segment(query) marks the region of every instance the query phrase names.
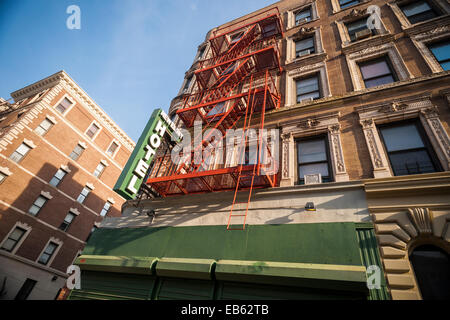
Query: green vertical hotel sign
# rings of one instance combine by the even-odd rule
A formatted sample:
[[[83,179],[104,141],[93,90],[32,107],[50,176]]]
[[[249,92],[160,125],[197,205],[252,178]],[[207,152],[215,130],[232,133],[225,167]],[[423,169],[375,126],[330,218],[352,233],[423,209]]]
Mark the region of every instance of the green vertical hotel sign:
[[[152,114],[132,153],[116,183],[113,190],[126,199],[130,200],[134,199],[143,181],[156,152],[162,143],[162,139],[166,133],[170,135],[173,141],[179,142],[182,138],[182,134],[164,111],[160,109],[156,109]]]

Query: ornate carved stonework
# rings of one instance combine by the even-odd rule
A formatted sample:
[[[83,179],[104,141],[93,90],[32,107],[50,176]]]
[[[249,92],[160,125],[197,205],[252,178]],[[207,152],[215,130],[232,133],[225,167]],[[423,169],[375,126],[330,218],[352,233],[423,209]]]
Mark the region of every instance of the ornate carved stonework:
[[[355,18],[362,17],[368,14],[364,11],[366,10],[354,9],[349,13],[349,14],[343,17],[343,20],[351,20]]]
[[[391,104],[381,107],[378,111],[378,112],[387,113],[393,113],[395,112],[404,110],[408,108],[408,105],[404,103],[398,104],[400,103],[391,103]]]
[[[433,217],[432,212],[430,209],[426,208],[411,208],[413,209],[408,209],[408,211],[410,219],[414,224],[419,233],[424,234],[432,234],[433,230],[432,229],[432,223]]]
[[[315,28],[313,27],[301,27],[294,36],[294,38],[301,38],[314,32]]]
[[[375,168],[380,168],[384,167],[379,150],[377,146],[377,144],[375,140],[375,137],[371,128],[369,129],[365,128],[365,131],[367,140],[370,151],[372,155],[373,161]]]
[[[321,122],[317,120],[312,118],[310,118],[300,123],[297,127],[303,128],[306,129],[310,129],[317,126],[317,125]]]

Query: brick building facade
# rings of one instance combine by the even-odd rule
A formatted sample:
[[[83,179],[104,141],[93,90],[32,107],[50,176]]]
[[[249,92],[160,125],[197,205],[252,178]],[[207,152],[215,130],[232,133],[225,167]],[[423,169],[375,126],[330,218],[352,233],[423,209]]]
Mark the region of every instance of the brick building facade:
[[[111,296],[134,284],[122,276],[130,273],[146,282],[139,297],[155,299],[168,298],[315,298],[342,297],[380,299],[423,299],[448,297],[450,238],[449,172],[450,168],[450,76],[449,72],[450,8],[447,2],[439,0],[402,1],[284,0],[212,29],[199,47],[192,66],[187,72],[179,93],[172,102],[168,113],[180,126],[190,128],[185,114],[198,109],[199,118],[209,119],[221,113],[206,100],[188,105],[208,84],[207,76],[231,79],[256,51],[252,43],[272,46],[282,68],[270,71],[281,97],[280,107],[265,111],[263,128],[280,130],[278,168],[276,186],[253,190],[248,211],[245,204],[233,208],[246,216],[248,227],[240,231],[225,230],[234,205],[232,188],[221,190],[211,183],[206,193],[188,192],[202,187],[209,171],[223,169],[231,172],[238,167],[232,160],[223,166],[217,163],[199,172],[195,181],[183,167],[161,174],[159,169],[151,171],[148,184],[161,194],[161,198],[125,202],[122,218],[105,219],[99,232],[77,263],[87,272],[86,281],[100,276],[92,270],[103,270],[102,276],[117,284],[116,293],[102,287],[89,289]],[[119,268],[107,256],[123,256],[122,267],[127,265],[127,256],[142,257],[142,266],[153,267],[148,274],[127,267]],[[230,96],[248,91],[251,70],[246,78],[214,103],[232,100]],[[269,39],[270,24],[261,22],[272,18],[276,11],[283,27],[278,38]],[[365,283],[373,269],[380,268],[380,288],[367,290]],[[115,239],[117,234],[127,235],[126,240],[114,242],[116,247],[106,244],[106,239]],[[255,114],[249,127],[259,128],[262,116]],[[75,291],[72,297],[87,296],[94,299],[98,296]],[[149,246],[159,240],[165,244],[164,248]],[[309,185],[305,174],[311,175],[317,182]],[[226,154],[235,154],[239,147],[233,145]],[[243,117],[235,123],[237,128],[245,126]],[[306,210],[305,204],[314,203],[315,211]],[[237,53],[240,40],[248,46]],[[215,74],[204,71],[214,63]],[[375,18],[377,27],[370,27],[370,20]],[[427,272],[426,265],[432,266],[433,272]],[[347,283],[342,288],[332,284]]]
[[[14,103],[0,102],[0,248],[0,278],[2,290],[0,299],[54,299],[67,278],[66,269],[82,251],[90,235],[98,226],[104,216],[120,216],[124,199],[111,190],[135,144],[113,121],[63,70],[13,93]]]

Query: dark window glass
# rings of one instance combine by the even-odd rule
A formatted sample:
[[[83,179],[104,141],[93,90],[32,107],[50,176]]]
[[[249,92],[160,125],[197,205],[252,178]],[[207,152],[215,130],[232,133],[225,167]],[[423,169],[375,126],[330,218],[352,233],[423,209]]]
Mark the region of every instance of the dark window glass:
[[[339,0],[339,2],[341,9],[343,9],[356,4],[360,3],[360,1],[358,0]]]
[[[351,41],[353,42],[374,34],[374,29],[369,29],[367,25],[367,18],[365,18],[345,24]]]
[[[60,113],[64,114],[67,109],[72,105],[72,102],[66,98],[64,98],[61,102],[61,103],[56,106],[56,108]]]
[[[295,14],[295,25],[297,25],[301,23],[302,22],[310,21],[311,19],[311,8],[309,7],[305,9],[300,11]]]
[[[449,40],[445,40],[445,41],[437,43],[432,44],[428,47],[433,54],[441,66],[445,71],[450,70],[450,42]]]
[[[430,5],[427,1],[421,1],[415,1],[411,3],[406,4],[400,7],[403,12],[408,19],[411,24],[414,24],[419,22],[429,20],[439,15]]]
[[[58,170],[52,178],[49,183],[51,185],[55,187],[59,184],[66,174],[65,170],[59,169]]]
[[[58,245],[52,242],[50,242],[40,257],[38,261],[38,262],[42,264],[47,265],[47,264],[51,258],[55,251],[58,246]]]
[[[11,233],[6,240],[2,245],[1,249],[5,250],[9,252],[12,252],[17,244],[19,242],[26,232],[26,230],[19,227],[16,227],[12,233],[11,231]]]
[[[325,137],[319,137],[321,138],[316,138],[300,141],[297,142],[297,153],[298,173],[298,177],[300,184],[304,184],[304,176],[310,174],[315,174],[320,173],[322,177],[322,182],[327,182],[332,181],[330,173],[329,163],[328,156],[328,148],[327,143]]]
[[[302,100],[313,99],[317,99],[321,97],[318,79],[318,75],[314,75],[314,76],[302,79],[300,79],[296,81],[297,91],[297,103],[301,102]]]
[[[70,225],[73,221],[76,216],[76,215],[70,212],[69,212],[66,216],[64,220],[60,226],[59,228],[64,231],[66,231]]]
[[[309,37],[295,42],[296,50],[296,57],[298,57],[309,54],[315,53],[314,37]]]
[[[277,33],[277,28],[276,23],[271,23],[269,24],[264,26],[263,29],[263,36],[265,37],[269,37]]]
[[[33,215],[36,216],[44,205],[46,202],[47,200],[48,199],[42,196],[39,196],[35,201],[30,208],[28,212]]]
[[[432,245],[422,245],[413,250],[410,256],[410,260],[417,280],[422,297],[425,300],[450,300],[450,258],[449,254],[439,248]]]
[[[184,88],[182,89],[184,90],[188,90],[190,86],[191,81],[193,76],[191,76],[187,78],[185,84]]]
[[[26,280],[17,294],[15,298],[15,300],[26,300],[30,294],[37,282],[37,281],[30,279],[26,279]]]
[[[360,64],[360,69],[366,88],[369,88],[390,83],[394,82],[396,80],[386,58],[379,59],[373,60],[366,62]]]
[[[83,146],[77,145],[69,156],[69,157],[75,161],[80,157],[84,150]]]
[[[408,122],[397,124],[380,126],[380,130],[391,165],[393,171],[396,176],[413,174],[428,173],[438,171],[439,168],[437,163],[432,159],[432,151],[429,146],[428,142],[423,135],[422,130],[419,123],[415,122]]]
[[[231,36],[230,43],[233,44],[239,41],[242,37],[244,35],[244,31],[237,33]]]
[[[223,113],[226,111],[226,107],[225,102],[221,102],[217,104],[208,112],[207,116],[212,116]]]

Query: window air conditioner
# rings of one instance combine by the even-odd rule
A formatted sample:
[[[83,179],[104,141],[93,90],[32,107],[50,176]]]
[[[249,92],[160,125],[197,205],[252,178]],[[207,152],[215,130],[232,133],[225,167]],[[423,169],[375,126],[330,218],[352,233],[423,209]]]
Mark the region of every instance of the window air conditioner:
[[[322,181],[321,174],[319,173],[317,174],[312,174],[304,175],[304,177],[305,185],[310,184],[317,184],[322,183]]]
[[[365,29],[355,33],[355,38],[358,40],[369,37],[369,36],[373,34],[372,33],[370,29]]]

